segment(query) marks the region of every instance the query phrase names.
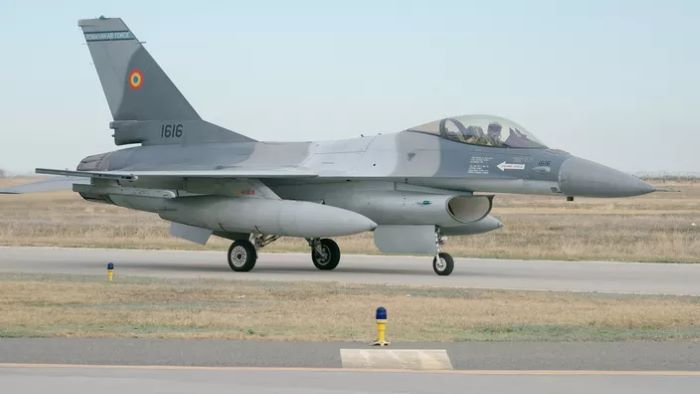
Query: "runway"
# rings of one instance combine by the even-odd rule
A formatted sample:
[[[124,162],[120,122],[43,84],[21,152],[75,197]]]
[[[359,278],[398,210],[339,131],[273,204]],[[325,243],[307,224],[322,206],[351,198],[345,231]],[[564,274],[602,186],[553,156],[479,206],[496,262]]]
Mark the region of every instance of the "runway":
[[[0,385],[12,392],[35,393],[121,393],[125,392],[270,393],[353,393],[357,392],[430,393],[461,392],[534,393],[695,393],[700,385],[700,373],[697,362],[700,346],[693,342],[603,342],[559,343],[546,342],[444,343],[409,343],[392,345],[390,349],[419,348],[445,348],[454,366],[453,370],[430,371],[347,368],[341,356],[343,348],[368,349],[367,344],[352,342],[284,342],[260,341],[53,338],[0,338]]]
[[[474,288],[649,294],[687,295],[700,296],[700,265],[651,263],[511,260],[455,258],[455,271],[448,278],[433,274],[430,257],[400,256],[343,255],[339,266],[333,271],[319,271],[312,265],[309,254],[293,253],[261,253],[253,272],[239,273],[231,271],[227,264],[225,251],[173,251],[28,247],[0,247],[0,272],[104,275],[107,262],[114,262],[117,276],[145,276],[165,278],[207,278],[247,280],[306,281],[335,281],[343,283],[358,283],[404,285],[421,285]]]
[[[0,365],[0,383],[14,392],[67,394],[82,393],[165,392],[190,393],[221,393],[225,392],[246,393],[404,393],[486,392],[527,394],[532,393],[660,393],[664,392],[683,393],[697,393],[700,377],[695,373],[679,372],[589,371],[585,372],[567,371],[482,371],[414,372],[307,369],[263,369],[251,368],[181,367],[65,366],[27,365]]]
[[[363,342],[332,342],[184,339],[106,338],[0,338],[0,364],[14,363],[96,365],[149,365],[172,366],[284,368],[348,368],[341,355],[343,349],[376,349]],[[700,343],[680,340],[663,342],[641,341],[607,342],[414,342],[394,343],[386,350],[415,349],[444,349],[454,370],[488,370],[497,371],[518,370],[522,371],[557,370],[584,371],[589,370],[624,371],[700,371]]]

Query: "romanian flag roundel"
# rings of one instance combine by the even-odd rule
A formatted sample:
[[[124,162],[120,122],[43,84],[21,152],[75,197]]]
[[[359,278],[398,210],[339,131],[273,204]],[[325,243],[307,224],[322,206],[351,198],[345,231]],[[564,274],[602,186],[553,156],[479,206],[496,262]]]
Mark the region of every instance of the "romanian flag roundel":
[[[140,89],[143,84],[143,77],[141,71],[138,69],[133,69],[129,74],[128,79],[129,85],[132,89],[136,90]]]

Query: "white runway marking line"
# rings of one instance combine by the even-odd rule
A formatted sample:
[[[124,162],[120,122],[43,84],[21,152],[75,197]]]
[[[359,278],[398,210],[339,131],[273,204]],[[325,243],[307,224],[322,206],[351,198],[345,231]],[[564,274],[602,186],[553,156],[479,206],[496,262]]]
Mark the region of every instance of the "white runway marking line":
[[[121,369],[144,370],[182,370],[205,371],[249,371],[272,372],[328,372],[332,373],[355,372],[378,373],[412,373],[478,376],[605,376],[659,376],[672,377],[676,376],[691,377],[700,377],[700,371],[666,370],[544,370],[421,370],[387,369],[347,368],[285,367],[245,367],[223,366],[195,366],[173,365],[118,365],[96,364],[36,364],[14,363],[0,363],[0,370],[5,369]]]
[[[364,369],[384,369],[407,370],[452,370],[453,366],[445,349],[340,349],[341,360],[343,368]]]

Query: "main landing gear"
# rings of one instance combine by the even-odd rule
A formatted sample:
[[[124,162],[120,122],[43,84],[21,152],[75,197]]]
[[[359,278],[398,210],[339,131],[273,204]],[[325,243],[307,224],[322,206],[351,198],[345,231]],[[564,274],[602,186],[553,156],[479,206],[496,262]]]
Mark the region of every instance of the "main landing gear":
[[[254,268],[257,258],[257,252],[252,242],[248,240],[238,240],[233,242],[228,251],[228,260],[230,268],[234,271],[239,272],[248,272]]]
[[[446,276],[451,274],[454,268],[454,263],[453,259],[450,254],[440,251],[440,247],[444,242],[444,238],[440,235],[440,231],[439,227],[436,227],[436,233],[435,231],[436,239],[435,243],[436,247],[436,254],[433,260],[433,266],[434,272],[438,275],[442,276]]]
[[[309,239],[308,241],[311,248],[311,255],[313,263],[318,270],[332,270],[337,267],[340,260],[340,249],[336,242],[330,239]]]
[[[247,272],[253,269],[256,263],[257,257],[257,250],[273,242],[279,238],[279,236],[271,235],[253,234],[247,239],[240,239],[233,242],[228,251],[228,260],[230,268],[234,271],[241,272]]]
[[[280,238],[277,236],[253,234],[249,239],[240,239],[233,242],[228,251],[228,262],[231,269],[237,272],[247,272],[253,269],[257,260],[257,250]],[[314,266],[320,270],[332,270],[337,267],[341,257],[340,249],[336,242],[330,239],[313,238],[307,240],[311,249],[311,256]]]

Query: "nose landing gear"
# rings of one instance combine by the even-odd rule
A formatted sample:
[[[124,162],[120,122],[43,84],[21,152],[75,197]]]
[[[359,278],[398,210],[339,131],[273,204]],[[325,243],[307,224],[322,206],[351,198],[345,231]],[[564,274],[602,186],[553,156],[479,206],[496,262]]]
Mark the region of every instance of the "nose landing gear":
[[[433,266],[434,272],[438,275],[442,276],[446,276],[451,274],[454,268],[454,264],[453,259],[450,254],[441,251],[438,255],[433,258]]]
[[[451,274],[454,268],[454,263],[453,259],[451,255],[445,252],[441,252],[440,249],[441,245],[443,244],[445,239],[440,234],[440,228],[436,226],[436,232],[435,230],[436,239],[435,243],[436,247],[436,254],[433,260],[433,266],[434,272],[438,275],[442,276],[446,276]]]

